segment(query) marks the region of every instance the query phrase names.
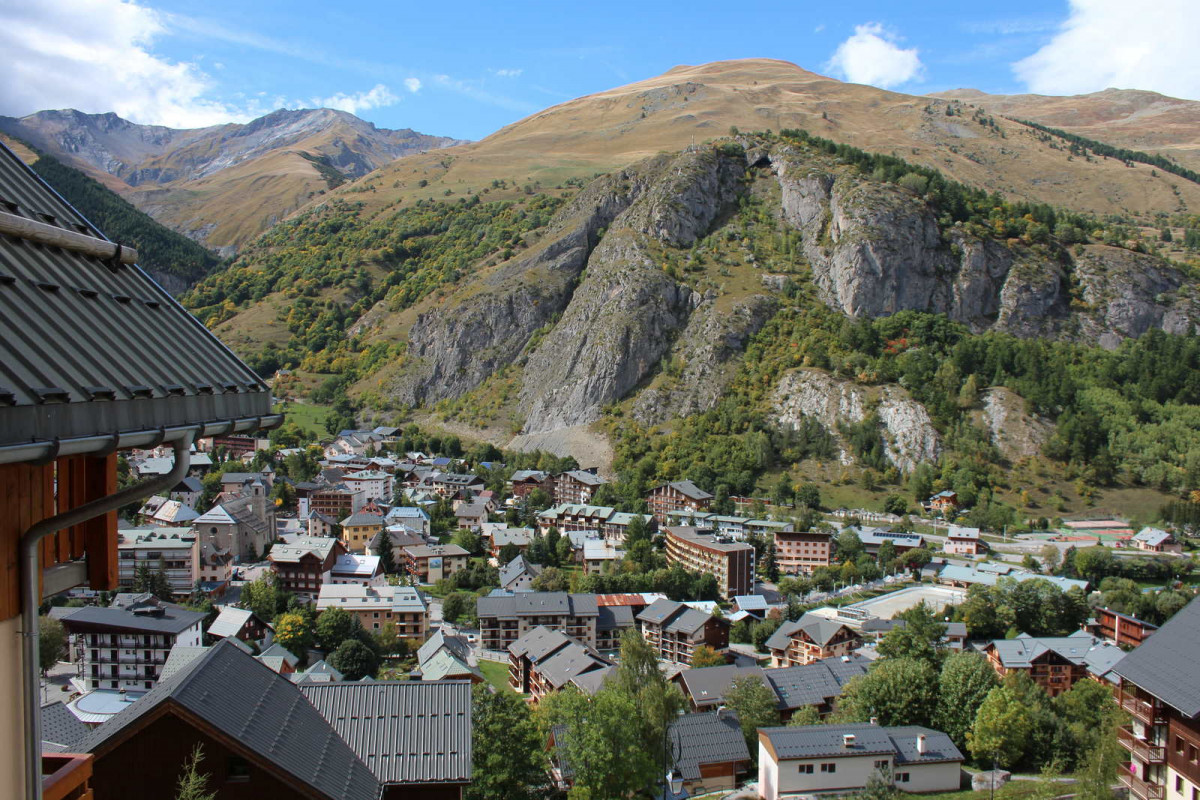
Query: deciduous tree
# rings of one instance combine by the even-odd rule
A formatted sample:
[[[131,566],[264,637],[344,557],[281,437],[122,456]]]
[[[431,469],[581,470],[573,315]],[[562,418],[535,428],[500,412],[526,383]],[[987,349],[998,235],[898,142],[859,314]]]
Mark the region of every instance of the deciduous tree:
[[[736,712],[752,758],[756,763],[758,750],[757,739],[757,728],[776,726],[781,722],[778,709],[778,699],[773,691],[757,676],[736,677],[724,694],[726,706]]]
[[[999,766],[1010,767],[1018,763],[1025,754],[1032,728],[1032,722],[1029,714],[1013,692],[1000,685],[990,691],[978,710],[973,728],[968,734],[968,746],[973,756],[981,763],[988,763],[994,760]]]
[[[983,655],[973,652],[959,652],[946,657],[940,673],[938,702],[933,722],[935,727],[947,733],[960,749],[967,746],[967,734],[971,729],[978,710],[991,690],[998,685],[998,679],[994,670]]]
[[[523,800],[544,794],[546,778],[542,757],[545,742],[539,735],[528,705],[515,692],[504,690],[495,692],[481,683],[472,689],[472,742],[473,776],[467,791],[467,800]]]

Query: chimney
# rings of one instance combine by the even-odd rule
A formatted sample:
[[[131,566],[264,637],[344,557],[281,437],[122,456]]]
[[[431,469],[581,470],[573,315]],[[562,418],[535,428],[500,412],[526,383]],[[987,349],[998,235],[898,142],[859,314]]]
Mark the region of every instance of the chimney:
[[[842,737],[843,743],[844,748],[853,748],[855,743],[856,738],[854,734],[844,734]]]
[[[926,736],[923,734],[919,734],[917,738],[916,748],[919,755],[923,755],[926,754]]]
[[[869,721],[871,726],[878,726],[878,717],[876,716],[872,716]]]

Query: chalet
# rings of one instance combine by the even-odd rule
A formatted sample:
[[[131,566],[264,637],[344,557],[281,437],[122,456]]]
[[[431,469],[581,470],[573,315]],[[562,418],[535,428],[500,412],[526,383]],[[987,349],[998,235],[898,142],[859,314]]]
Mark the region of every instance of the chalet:
[[[624,551],[615,547],[612,543],[602,539],[586,538],[583,543],[582,554],[582,561],[585,574],[601,574],[610,570],[624,558]]]
[[[272,644],[254,657],[258,661],[279,675],[289,675],[295,673],[299,664],[299,658],[286,648],[277,642]],[[227,642],[234,641],[228,638]]]
[[[417,653],[418,668],[412,672],[412,679],[429,680],[467,680],[473,683],[484,683],[485,679],[477,667],[471,665],[472,647],[465,638],[448,634],[440,627],[419,649]]]
[[[328,583],[333,584],[355,584],[363,586],[377,586],[386,584],[387,580],[382,568],[380,556],[371,555],[359,555],[347,553],[338,556],[330,572]]]
[[[421,484],[427,485],[443,497],[455,496],[462,492],[473,494],[484,488],[484,480],[473,474],[463,474],[444,472],[433,472]]]
[[[530,563],[523,555],[519,555],[500,569],[499,576],[500,588],[507,591],[526,591],[532,589],[532,582],[542,571],[541,566]]]
[[[545,490],[549,496],[553,494],[553,485],[549,473],[537,470],[518,470],[513,472],[508,484],[511,493],[514,498],[524,498],[537,489]]]
[[[569,504],[588,504],[598,488],[608,482],[593,471],[585,470],[574,470],[555,475],[553,479],[553,501],[556,505]]]
[[[519,592],[488,595],[477,600],[477,610],[482,648],[490,650],[507,651],[508,646],[540,624],[554,630],[559,630],[591,647],[597,646],[597,623],[599,612],[595,595],[558,592]]]
[[[410,576],[422,583],[432,584],[455,573],[467,566],[470,556],[469,552],[456,544],[436,544],[434,545],[417,545],[404,548],[406,560],[406,568]]]
[[[454,511],[458,527],[463,528],[478,530],[482,524],[488,521],[488,511],[486,505],[481,502],[474,502],[468,503],[464,502],[458,505]]]
[[[956,512],[959,507],[958,497],[956,492],[949,490],[943,490],[930,497],[927,502],[927,507],[931,512],[945,516]]]
[[[338,527],[338,523],[337,519],[327,516],[319,512],[310,510],[307,517],[307,532],[309,536],[316,537],[330,537],[335,536]]]
[[[690,481],[685,480],[663,484],[653,489],[647,498],[647,505],[651,514],[664,526],[668,523],[668,514],[685,510],[695,512],[708,510],[714,495],[702,490]]]
[[[394,625],[398,637],[415,642],[424,641],[428,627],[428,604],[424,595],[415,587],[399,585],[367,586],[356,584],[326,584],[322,588],[316,603],[317,612],[322,613],[332,608],[339,608],[357,617],[365,630],[375,632],[385,629],[388,624]]]
[[[499,558],[503,549],[510,545],[516,548],[519,552],[524,553],[528,548],[533,539],[534,533],[530,528],[506,528],[495,527],[491,529],[490,542],[490,551],[493,558]]]
[[[1168,553],[1178,555],[1182,555],[1182,545],[1171,533],[1155,528],[1145,527],[1130,539],[1131,546],[1144,551],[1159,553]]]
[[[1190,800],[1200,795],[1200,698],[1197,694],[1195,678],[1200,657],[1200,602],[1194,599],[1168,620],[1157,633],[1118,662],[1113,671],[1119,681],[1117,699],[1128,720],[1117,732],[1118,743],[1129,755],[1129,763],[1118,770],[1118,779],[1129,792],[1130,800]]]
[[[427,544],[426,539],[422,536],[403,526],[388,526],[384,531],[380,531],[369,543],[366,551],[369,555],[383,557],[383,539],[385,532],[391,545],[392,562],[399,571],[405,568],[406,556],[403,548]]]
[[[383,515],[362,510],[345,518],[340,521],[341,533],[340,538],[348,553],[365,553],[368,545],[384,527],[384,519]]]
[[[291,544],[275,544],[268,557],[280,588],[302,597],[313,598],[317,596],[325,582],[329,580],[331,572],[339,557],[347,552],[339,539],[311,537],[297,537]]]
[[[950,525],[947,534],[943,549],[948,554],[964,555],[973,557],[985,554],[988,548],[986,542],[982,539],[978,528]]]
[[[1107,684],[1115,681],[1115,676],[1110,674],[1114,665],[1125,653],[1119,647],[1083,631],[1079,631],[1067,637],[1033,637],[1027,634],[1019,634],[1015,639],[995,640],[983,647],[983,653],[1001,678],[1012,672],[1024,672],[1052,697],[1069,690],[1077,681],[1090,677]]]
[[[430,516],[426,511],[418,507],[404,506],[392,506],[385,516],[385,525],[390,526],[401,525],[421,535],[428,535],[430,526]]]
[[[197,747],[202,747],[209,787],[220,787],[222,797],[303,797],[318,800],[379,800],[380,781],[291,681],[264,666],[227,641],[206,650],[179,672],[89,734],[79,746],[94,757],[93,787],[97,800],[175,796],[180,767]]]
[[[1139,646],[1157,630],[1158,626],[1132,616],[1106,608],[1094,608],[1093,618],[1085,629],[1090,633],[1124,648],[1134,648]]]
[[[193,508],[198,504],[204,492],[203,485],[199,478],[190,476],[182,478],[170,492],[168,497]]]
[[[730,623],[726,620],[698,610],[678,602],[663,598],[656,601],[637,615],[636,619],[646,640],[655,650],[661,661],[689,665],[696,647],[706,645],[714,650],[724,650],[728,648]]]
[[[197,580],[200,591],[207,597],[218,597],[224,594],[233,578],[233,555],[229,550],[223,549],[211,542],[204,542],[199,544],[197,559]]]
[[[849,795],[864,790],[873,776],[887,776],[896,787],[907,793],[920,793],[954,791],[960,787],[963,756],[945,733],[918,726],[884,727],[868,723],[855,724],[762,728],[758,729],[759,751],[759,795],[765,800],[815,795]]]
[[[528,694],[534,702],[564,687],[574,679],[586,673],[612,666],[613,662],[603,657],[593,648],[563,633],[538,625],[509,645],[509,684],[518,693]]]
[[[0,797],[20,797],[38,788],[40,757],[39,676],[23,671],[22,663],[37,664],[39,587],[48,596],[85,583],[94,591],[117,589],[117,507],[171,490],[189,471],[193,439],[275,427],[283,418],[273,412],[268,387],[138,266],[135,249],[109,241],[6,147],[0,146],[0,261],[4,275],[0,283],[0,499],[0,539],[8,567],[0,599],[0,673],[9,677],[0,693],[0,730],[7,745],[0,755]],[[116,452],[165,445],[172,449],[172,470],[118,492]],[[57,793],[87,792],[88,758],[54,758],[44,764]]]
[[[847,656],[862,645],[862,638],[858,633],[843,623],[807,612],[799,620],[786,622],[767,640],[766,645],[771,654],[772,667],[801,666],[828,658]]]

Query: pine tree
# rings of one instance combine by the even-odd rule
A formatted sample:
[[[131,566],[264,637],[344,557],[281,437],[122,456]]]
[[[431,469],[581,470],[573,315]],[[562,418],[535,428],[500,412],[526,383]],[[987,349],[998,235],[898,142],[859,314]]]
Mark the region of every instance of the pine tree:
[[[386,528],[380,534],[378,540],[378,549],[381,567],[384,573],[389,574],[395,573],[396,567],[391,537]]]
[[[178,780],[175,800],[215,800],[217,791],[207,792],[207,785],[208,775],[199,773],[199,766],[203,759],[203,747],[198,744],[184,763],[184,770]]]

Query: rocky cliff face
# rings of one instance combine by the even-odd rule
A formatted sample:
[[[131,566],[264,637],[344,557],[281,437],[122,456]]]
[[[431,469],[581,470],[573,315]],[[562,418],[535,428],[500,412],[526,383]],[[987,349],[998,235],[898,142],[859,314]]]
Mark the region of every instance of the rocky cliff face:
[[[529,357],[521,406],[527,415],[524,433],[536,433],[597,420],[604,406],[621,398],[651,374],[703,299],[668,276],[654,259],[649,242],[656,240],[674,247],[689,247],[736,200],[745,168],[744,160],[708,148],[678,155],[662,166],[660,179],[613,220],[612,227],[588,260],[587,273],[553,332]]]
[[[979,397],[979,409],[972,414],[974,421],[987,431],[992,442],[1007,460],[1014,462],[1038,456],[1042,447],[1054,432],[1053,424],[1037,415],[1027,412],[1025,399],[1004,387],[991,387]]]
[[[943,232],[924,201],[898,186],[874,183],[843,173],[837,175],[800,160],[786,147],[766,155],[781,185],[783,220],[803,234],[803,248],[822,301],[851,316],[883,316],[903,310],[920,310],[946,314],[978,331],[994,328],[1022,336],[1066,336],[1114,347],[1121,338],[1137,336],[1154,327],[1180,331],[1200,315],[1194,296],[1180,293],[1184,276],[1158,259],[1100,245],[1088,246],[1080,257],[1063,252],[1051,256],[970,236],[959,226]],[[1070,306],[1073,279],[1082,288],[1085,307]]]
[[[781,379],[772,396],[771,404],[776,422],[781,425],[795,427],[802,417],[810,417],[818,421],[842,443],[840,459],[848,464],[853,458],[840,433],[840,427],[861,422],[873,412],[878,414],[885,453],[888,461],[903,471],[912,470],[918,463],[935,461],[942,451],[940,439],[924,406],[912,399],[905,390],[896,386],[864,387],[817,370],[801,369],[788,374]]]

